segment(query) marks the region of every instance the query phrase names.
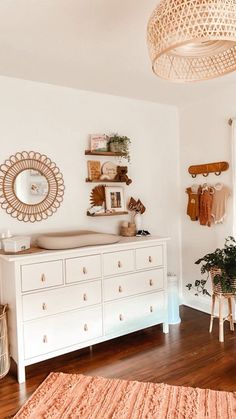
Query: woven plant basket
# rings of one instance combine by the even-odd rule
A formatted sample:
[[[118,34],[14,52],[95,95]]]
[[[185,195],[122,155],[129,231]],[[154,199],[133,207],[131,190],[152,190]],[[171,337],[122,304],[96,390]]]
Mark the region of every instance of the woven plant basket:
[[[210,271],[211,278],[212,282],[212,288],[214,293],[217,294],[224,294],[224,296],[229,296],[236,295],[236,279],[234,279],[231,281],[231,285],[233,289],[233,292],[229,293],[224,292],[222,289],[221,284],[214,284],[214,277],[217,275],[221,275],[222,272],[221,269],[216,268],[212,268]]]
[[[7,319],[7,314],[6,316],[7,305],[0,305],[0,379],[4,377],[8,372],[10,368],[10,359],[9,348],[8,340]]]
[[[124,153],[124,148],[122,143],[116,142],[112,142],[111,144],[110,142],[109,148],[111,152],[118,153]]]
[[[130,237],[135,236],[136,234],[136,226],[135,224],[131,224],[131,225],[127,227],[123,226],[121,226],[120,233],[121,236]]]

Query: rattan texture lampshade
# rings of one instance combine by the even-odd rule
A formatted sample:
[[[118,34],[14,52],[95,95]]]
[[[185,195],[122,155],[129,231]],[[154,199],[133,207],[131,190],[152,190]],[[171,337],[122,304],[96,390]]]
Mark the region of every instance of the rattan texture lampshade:
[[[148,23],[148,45],[154,73],[162,78],[172,81],[187,82],[206,80],[227,74],[236,70],[236,0],[161,0],[159,4],[153,12]]]

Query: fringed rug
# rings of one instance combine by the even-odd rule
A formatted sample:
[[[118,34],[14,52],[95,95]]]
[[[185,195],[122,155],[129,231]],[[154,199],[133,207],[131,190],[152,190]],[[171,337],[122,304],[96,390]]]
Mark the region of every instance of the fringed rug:
[[[18,419],[90,419],[167,419],[236,419],[236,393],[222,392],[210,390],[197,389],[189,387],[180,387],[163,384],[148,383],[79,375],[73,374],[51,373],[14,417]]]

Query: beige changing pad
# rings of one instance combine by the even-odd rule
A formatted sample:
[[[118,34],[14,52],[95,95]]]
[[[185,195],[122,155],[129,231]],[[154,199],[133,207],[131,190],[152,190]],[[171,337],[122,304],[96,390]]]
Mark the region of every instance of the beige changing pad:
[[[45,249],[54,250],[76,248],[87,246],[104,245],[108,244],[112,244],[120,241],[120,236],[112,234],[101,233],[97,232],[84,230],[74,231],[53,233],[45,234],[38,237],[36,243],[37,246]]]

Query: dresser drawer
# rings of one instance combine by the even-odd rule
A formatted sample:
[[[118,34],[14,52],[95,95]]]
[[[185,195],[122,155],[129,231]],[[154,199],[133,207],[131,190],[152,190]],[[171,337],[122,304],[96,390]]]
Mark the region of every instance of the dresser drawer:
[[[50,290],[40,292],[33,294],[28,294],[23,296],[23,319],[26,321],[59,313],[89,306],[101,303],[101,284],[100,280],[95,282],[91,282]]]
[[[159,246],[155,246],[137,249],[136,250],[135,254],[136,258],[136,269],[144,269],[156,267],[164,265],[163,264],[163,248],[160,244]]]
[[[55,286],[63,284],[63,268],[61,259],[56,261],[38,263],[27,265],[23,265],[21,273],[21,287],[23,292]]]
[[[93,256],[88,256],[69,259],[66,260],[66,283],[72,283],[101,277],[101,260],[99,255],[91,255]]]
[[[102,336],[102,311],[100,307],[91,309],[82,310],[60,314],[42,319],[33,320],[24,324],[24,337],[25,359],[27,359],[74,345]]]
[[[113,300],[130,296],[151,291],[159,290],[163,289],[164,285],[164,273],[163,269],[157,269],[155,270],[145,271],[113,278],[108,278],[104,280],[104,284],[103,288],[105,301]]]
[[[133,250],[126,250],[128,251],[123,251],[104,254],[103,258],[104,264],[104,275],[107,276],[120,274],[133,271],[135,267],[134,266],[134,254]]]
[[[143,296],[139,296],[134,298],[130,298],[126,300],[109,302],[104,304],[104,315],[105,333],[106,335],[119,333],[136,330],[162,322],[165,320],[164,300],[164,292],[159,292]]]

